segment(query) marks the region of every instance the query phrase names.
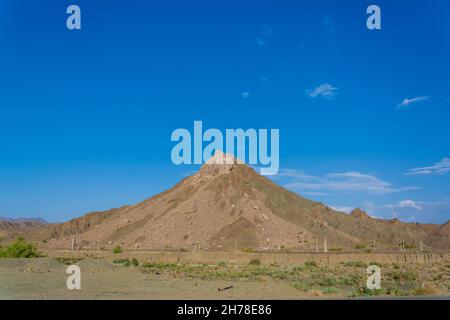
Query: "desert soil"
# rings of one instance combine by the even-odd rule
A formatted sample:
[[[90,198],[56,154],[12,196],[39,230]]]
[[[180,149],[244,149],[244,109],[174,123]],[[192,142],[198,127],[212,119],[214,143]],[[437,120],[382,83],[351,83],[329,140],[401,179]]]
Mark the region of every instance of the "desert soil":
[[[66,280],[68,276],[65,272],[67,265],[50,258],[40,258],[36,259],[0,259],[0,299],[246,299],[295,298],[302,296],[299,292],[285,283],[273,281],[264,282],[220,281],[185,279],[180,279],[143,273],[137,268],[128,268],[111,264],[102,260],[88,258],[77,263],[80,267],[82,275],[81,279],[81,290],[67,290],[66,285]],[[229,286],[234,288],[223,291],[217,289]]]
[[[341,286],[341,279],[349,281],[348,276],[355,273],[361,273],[359,278],[363,280],[367,277],[364,266],[311,267],[300,267],[305,277],[295,281],[289,278],[296,272],[269,266],[251,266],[235,271],[235,267],[221,266],[196,266],[153,265],[147,268],[130,266],[126,267],[95,258],[86,258],[75,263],[81,268],[81,290],[69,290],[66,286],[66,280],[68,276],[65,272],[70,261],[59,261],[53,258],[39,258],[35,259],[0,259],[0,299],[288,299],[311,298],[345,298],[350,296],[361,287]],[[398,278],[398,291],[395,295],[402,290],[409,295],[416,294],[449,297],[450,293],[450,275],[447,263],[429,265],[402,267],[399,271],[397,266],[387,266],[383,267],[389,273]],[[235,279],[236,272],[254,274],[259,276],[245,279]],[[220,280],[213,279],[202,272],[218,275],[218,271],[224,278]],[[418,278],[412,279],[402,275],[410,275],[412,267]],[[395,280],[389,279],[390,285],[395,286]],[[330,278],[336,279],[336,283],[325,283],[332,282]],[[405,286],[410,286],[409,291],[405,291]],[[302,283],[309,283],[306,289]],[[232,287],[222,291],[218,290],[227,287]],[[272,273],[276,276],[266,276]],[[317,285],[325,282],[323,286]]]

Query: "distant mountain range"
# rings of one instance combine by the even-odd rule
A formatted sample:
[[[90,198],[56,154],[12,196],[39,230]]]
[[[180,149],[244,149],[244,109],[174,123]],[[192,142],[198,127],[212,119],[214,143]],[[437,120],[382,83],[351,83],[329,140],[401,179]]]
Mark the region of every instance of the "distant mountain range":
[[[37,218],[18,218],[14,219],[10,218],[0,217],[0,234],[5,234],[9,232],[14,232],[39,229],[46,225],[48,223],[44,219],[36,217]]]
[[[372,218],[360,209],[356,209],[350,214],[336,211],[325,205],[304,198],[279,186],[244,164],[216,164],[224,155],[218,152],[209,163],[203,165],[198,173],[184,179],[172,188],[137,204],[100,212],[94,212],[73,220],[59,224],[49,224],[27,233],[28,236],[51,248],[70,248],[74,235],[77,248],[111,248],[117,245],[131,249],[173,249],[234,250],[250,249],[255,250],[282,250],[315,251],[318,245],[322,249],[325,238],[330,251],[348,250],[358,248],[369,248],[374,245],[379,250],[398,250],[401,241],[408,247],[422,247],[426,250],[450,250],[450,221],[442,225],[431,224],[405,223],[396,219],[386,220]]]

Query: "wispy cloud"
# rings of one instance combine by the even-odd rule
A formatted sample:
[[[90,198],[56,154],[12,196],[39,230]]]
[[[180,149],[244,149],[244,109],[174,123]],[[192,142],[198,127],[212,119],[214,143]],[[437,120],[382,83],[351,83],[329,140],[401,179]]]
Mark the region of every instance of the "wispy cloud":
[[[265,46],[266,43],[265,40],[259,37],[256,37],[255,40],[256,45],[260,47]]]
[[[371,174],[365,174],[357,172],[333,173],[322,176],[314,176],[308,175],[299,170],[287,169],[282,169],[277,176],[276,179],[283,178],[287,180],[284,187],[301,192],[323,192],[327,191],[340,192],[366,192],[376,194],[383,194],[399,192],[409,190],[416,190],[420,188],[414,186],[402,187],[395,187],[390,183],[378,178]]]
[[[419,204],[412,200],[402,200],[396,205],[400,208],[411,208],[415,209],[419,211],[422,210],[422,206],[419,205]]]
[[[350,212],[354,209],[353,207],[345,206],[332,206],[330,205],[329,207],[334,210],[336,211],[348,213],[352,213]]]
[[[410,169],[404,174],[406,175],[442,175],[447,174],[450,170],[450,158],[444,157],[441,161],[430,166],[416,168]]]
[[[325,15],[322,21],[322,23],[324,26],[327,32],[331,34],[335,34],[339,29],[334,19],[331,17],[327,15]]]
[[[264,25],[264,26],[261,33],[257,36],[254,39],[254,44],[259,47],[263,47],[267,45],[267,39],[272,35],[273,31],[268,25]],[[253,42],[248,42],[247,44],[248,46],[252,46]]]
[[[270,36],[273,32],[273,31],[268,25],[264,25],[262,33],[263,36]]]
[[[245,99],[249,97],[250,96],[250,92],[246,91],[247,92],[242,92],[242,97]]]
[[[397,108],[398,109],[405,108],[409,106],[410,104],[422,101],[428,100],[432,97],[430,96],[417,96],[419,97],[410,98],[412,99],[407,98],[402,101],[403,102],[398,103]]]
[[[320,97],[326,99],[330,99],[328,100],[334,99],[335,96],[338,89],[339,88],[335,87],[328,83],[325,83],[313,89],[309,90],[307,90],[307,95],[312,98]]]

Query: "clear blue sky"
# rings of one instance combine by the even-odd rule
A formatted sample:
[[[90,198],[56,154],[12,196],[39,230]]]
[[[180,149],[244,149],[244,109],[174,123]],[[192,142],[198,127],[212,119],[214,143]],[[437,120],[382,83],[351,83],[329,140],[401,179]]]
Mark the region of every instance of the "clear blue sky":
[[[0,216],[15,217],[40,216],[50,221],[62,221],[93,211],[138,202],[171,186],[197,166],[176,166],[171,163],[171,131],[177,128],[192,128],[194,120],[201,120],[206,128],[280,128],[280,174],[272,179],[304,196],[344,210],[360,206],[375,216],[413,221],[443,223],[450,218],[450,78],[450,1],[366,1],[145,1],[91,0],[51,1],[1,0],[0,5]],[[82,31],[69,31],[66,27],[66,7],[71,4],[80,5],[82,12]],[[381,7],[382,30],[369,31],[366,27],[366,6],[376,3]]]

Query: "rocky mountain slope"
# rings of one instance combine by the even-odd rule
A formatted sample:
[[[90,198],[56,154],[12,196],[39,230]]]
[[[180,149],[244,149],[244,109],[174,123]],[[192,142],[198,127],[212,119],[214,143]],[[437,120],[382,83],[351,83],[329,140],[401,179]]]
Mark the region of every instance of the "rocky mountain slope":
[[[45,240],[46,245],[53,248],[70,248],[75,235],[77,248],[85,248],[112,247],[117,245],[131,249],[172,249],[235,250],[249,249],[258,250],[290,250],[315,251],[317,244],[322,248],[323,239],[327,239],[329,250],[345,250],[374,245],[379,249],[398,250],[401,239],[409,246],[418,246],[421,242],[426,249],[450,249],[449,223],[443,225],[403,223],[397,220],[387,220],[375,219],[358,209],[349,214],[335,211],[323,204],[306,199],[281,187],[244,164],[218,164],[223,154],[219,153],[193,175],[186,178],[170,189],[135,205],[89,214],[62,224],[52,225],[31,234],[33,238],[40,241]]]

